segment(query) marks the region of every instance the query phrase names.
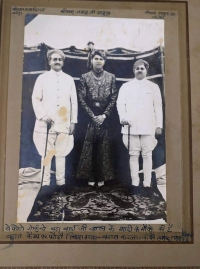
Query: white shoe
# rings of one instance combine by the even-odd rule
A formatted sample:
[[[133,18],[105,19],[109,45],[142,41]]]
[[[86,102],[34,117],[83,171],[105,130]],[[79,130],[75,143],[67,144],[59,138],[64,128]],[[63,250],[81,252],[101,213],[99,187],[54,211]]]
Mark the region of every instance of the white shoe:
[[[104,181],[100,181],[102,182],[98,182],[98,187],[100,187],[104,185]]]
[[[95,182],[88,182],[88,185],[91,186],[95,186]]]
[[[132,186],[137,187],[139,187],[139,183],[132,183]]]

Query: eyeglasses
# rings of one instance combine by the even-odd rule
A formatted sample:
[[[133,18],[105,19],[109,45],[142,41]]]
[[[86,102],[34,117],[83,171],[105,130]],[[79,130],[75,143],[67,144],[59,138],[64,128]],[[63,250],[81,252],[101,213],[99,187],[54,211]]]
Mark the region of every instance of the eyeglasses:
[[[145,68],[143,67],[136,67],[136,70],[145,70]]]
[[[60,62],[64,60],[61,58],[54,58],[52,59],[54,62],[59,61],[60,61]]]

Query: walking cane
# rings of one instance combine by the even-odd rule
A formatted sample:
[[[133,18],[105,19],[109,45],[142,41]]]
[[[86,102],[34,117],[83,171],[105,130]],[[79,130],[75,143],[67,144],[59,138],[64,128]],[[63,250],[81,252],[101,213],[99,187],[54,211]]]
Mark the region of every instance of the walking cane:
[[[128,125],[128,147],[129,161],[129,175],[130,173],[130,152],[129,154],[130,148],[130,125]],[[128,199],[129,193],[127,190],[127,201]],[[128,186],[129,188],[129,183]]]
[[[47,147],[48,139],[49,131],[51,127],[51,123],[47,123],[47,132],[46,139],[45,148],[44,161],[46,156],[47,151]],[[44,163],[42,169],[42,174],[41,187],[42,189],[43,180],[44,176],[44,172],[45,168]]]
[[[130,125],[128,125],[128,152],[129,154],[130,146]]]

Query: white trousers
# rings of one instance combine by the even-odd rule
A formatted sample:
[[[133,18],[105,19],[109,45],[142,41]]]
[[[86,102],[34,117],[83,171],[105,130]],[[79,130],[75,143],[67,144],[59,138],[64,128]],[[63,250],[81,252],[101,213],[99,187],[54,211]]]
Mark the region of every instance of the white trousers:
[[[56,183],[57,185],[61,185],[65,184],[65,156],[57,156],[55,157],[56,171]],[[43,169],[44,169],[43,184],[41,185],[50,185],[50,176],[51,162],[48,163],[50,164],[43,166],[43,163],[44,159],[42,156],[41,161],[41,173],[43,173]],[[42,177],[42,174],[41,175]]]
[[[70,135],[66,133],[50,133],[49,131],[47,146],[47,153],[53,149],[52,154],[53,152],[55,156],[67,156],[71,151],[74,145],[74,139],[73,135]],[[33,136],[33,140],[36,147],[40,156],[44,156],[45,152],[46,141],[47,135],[46,133],[42,133],[36,132],[34,130]]]
[[[157,145],[157,141],[153,135],[130,135],[130,143],[129,147],[130,161],[130,168],[132,181],[132,185],[137,186],[139,186],[140,181],[139,178],[139,158],[140,152],[142,153],[143,163],[143,167],[144,177],[143,186],[146,187],[150,187],[151,182],[152,162],[152,152],[156,145]],[[128,135],[123,135],[123,141],[126,147],[128,148]]]
[[[45,149],[46,139],[47,135],[43,133],[34,132],[34,136],[33,137],[34,141],[39,153],[41,156],[41,180],[42,178],[43,171],[44,169],[43,184],[41,185],[50,185],[50,175],[51,163],[53,156],[55,156],[56,172],[56,183],[57,185],[61,185],[65,184],[65,157],[71,150],[74,144],[69,142],[69,137],[70,139],[74,137],[64,133],[57,134],[55,133],[49,133],[48,137],[47,146],[46,156],[44,159]]]

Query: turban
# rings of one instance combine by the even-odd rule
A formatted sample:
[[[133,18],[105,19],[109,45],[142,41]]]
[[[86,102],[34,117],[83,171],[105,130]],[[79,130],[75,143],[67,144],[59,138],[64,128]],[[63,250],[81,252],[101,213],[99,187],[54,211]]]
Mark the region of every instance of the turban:
[[[145,66],[146,70],[148,70],[149,66],[148,62],[144,61],[146,60],[140,59],[136,61],[133,66],[133,70],[135,70],[138,66],[143,65]]]
[[[99,55],[101,57],[105,60],[106,60],[106,53],[103,51],[97,50],[93,50],[91,53],[91,59],[93,59],[95,55]]]
[[[91,41],[90,40],[87,44],[87,45],[91,45],[90,44],[94,45],[95,44]]]
[[[59,54],[62,58],[64,61],[65,57],[65,55],[61,50],[55,49],[51,49],[53,50],[49,50],[47,53],[47,58],[50,59],[51,55],[55,53]]]

